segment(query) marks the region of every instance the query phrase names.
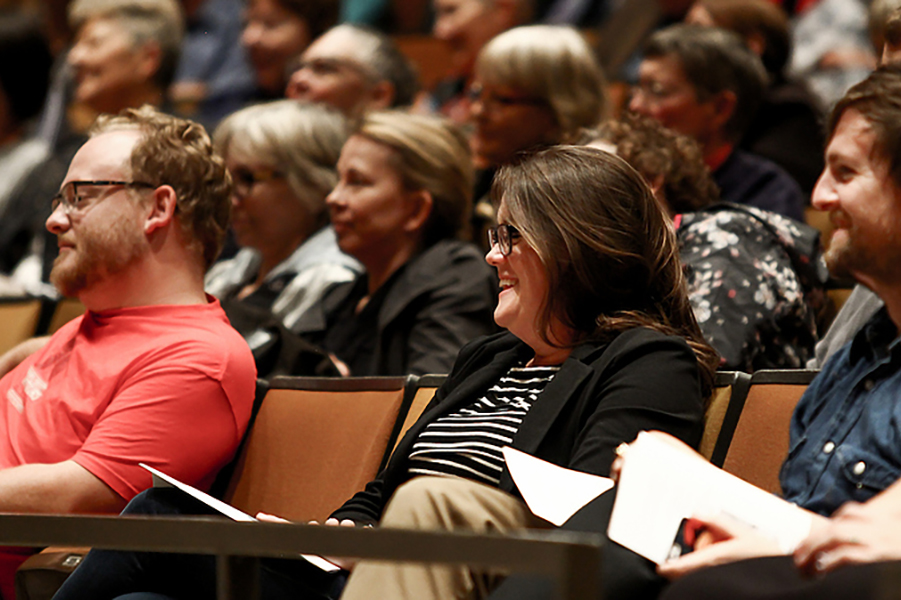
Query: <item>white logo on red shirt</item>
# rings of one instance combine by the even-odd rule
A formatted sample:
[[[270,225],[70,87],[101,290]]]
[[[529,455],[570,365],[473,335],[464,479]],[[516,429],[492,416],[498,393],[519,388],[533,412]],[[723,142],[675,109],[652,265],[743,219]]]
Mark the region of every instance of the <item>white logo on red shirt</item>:
[[[37,400],[41,397],[48,386],[47,382],[42,379],[32,367],[28,369],[25,379],[23,381],[24,391],[28,398],[33,401]]]

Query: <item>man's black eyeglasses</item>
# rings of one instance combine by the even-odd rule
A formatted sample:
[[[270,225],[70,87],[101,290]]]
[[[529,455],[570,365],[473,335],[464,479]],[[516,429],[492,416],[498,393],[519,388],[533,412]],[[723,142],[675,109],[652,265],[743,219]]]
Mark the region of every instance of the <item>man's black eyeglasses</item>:
[[[156,188],[156,185],[144,182],[140,182],[98,180],[94,181],[71,181],[66,183],[52,200],[52,210],[55,211],[61,204],[66,214],[73,214],[84,210],[88,205],[90,198],[79,193],[79,189],[85,187],[100,187],[115,186],[145,188]]]
[[[283,173],[273,169],[266,169],[252,170],[241,168],[231,170],[235,193],[242,198],[248,196],[257,183],[262,183],[276,179],[286,177]]]

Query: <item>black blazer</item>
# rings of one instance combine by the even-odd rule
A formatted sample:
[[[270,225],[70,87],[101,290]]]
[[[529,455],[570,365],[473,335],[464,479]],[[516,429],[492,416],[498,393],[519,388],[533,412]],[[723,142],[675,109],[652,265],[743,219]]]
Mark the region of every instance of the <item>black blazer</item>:
[[[693,446],[698,445],[702,431],[704,407],[697,364],[693,351],[682,338],[664,335],[646,328],[636,328],[622,333],[606,344],[586,343],[575,348],[527,414],[513,440],[514,447],[560,466],[606,476],[619,443],[632,441],[639,431],[653,429],[665,431]],[[408,479],[408,457],[415,439],[426,426],[439,417],[475,401],[513,366],[526,362],[533,354],[532,349],[510,333],[503,333],[471,342],[461,350],[453,370],[422,415],[401,441],[384,471],[331,516],[340,519],[350,519],[360,523],[377,523],[384,507],[396,488]],[[505,468],[499,483],[500,489],[518,495],[509,473]]]
[[[474,245],[457,240],[442,240],[413,258],[386,283],[386,294],[377,316],[377,339],[368,370],[353,375],[392,375],[445,373],[450,370],[459,351],[468,341],[498,331],[493,319],[498,290],[495,270],[487,265],[482,254]],[[314,344],[322,346],[327,329],[341,313],[341,308],[348,302],[356,303],[360,297],[352,295],[364,274],[357,281],[335,285],[317,307],[307,311],[298,327],[304,332],[303,337]],[[340,349],[333,349],[338,358],[342,357]]]

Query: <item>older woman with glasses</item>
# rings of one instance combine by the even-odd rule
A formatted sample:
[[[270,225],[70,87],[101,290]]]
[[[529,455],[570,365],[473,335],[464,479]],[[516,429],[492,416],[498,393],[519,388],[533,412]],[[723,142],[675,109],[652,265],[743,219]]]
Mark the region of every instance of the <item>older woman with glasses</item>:
[[[470,120],[473,126],[471,141],[475,167],[479,170],[475,190],[476,205],[473,224],[480,242],[484,242],[484,228],[493,223],[493,210],[486,196],[495,172],[501,166],[514,160],[518,153],[568,141],[582,128],[594,126],[605,117],[607,104],[605,78],[591,48],[579,32],[569,27],[536,25],[515,28],[498,35],[480,51],[475,65],[474,78],[470,91]]]
[[[716,358],[697,328],[686,296],[675,238],[664,214],[639,175],[618,157],[593,148],[553,147],[499,173],[493,189],[500,225],[489,234],[493,246],[486,259],[499,272],[501,291],[494,319],[508,331],[473,341],[460,351],[452,372],[418,421],[400,442],[383,473],[332,514],[331,524],[476,531],[508,532],[542,525],[523,504],[502,458],[502,447],[508,445],[561,466],[607,476],[618,445],[631,440],[642,430],[659,428],[694,446],[700,441],[705,400],[711,389]],[[263,571],[263,598],[395,599],[468,598],[487,593],[497,574],[473,573],[468,568],[363,562],[354,567],[342,594],[343,575],[327,576],[301,564],[270,563]],[[132,591],[152,589],[166,597],[213,597],[212,559],[173,557],[144,558],[126,553],[98,552],[90,555],[56,598],[113,597]],[[156,490],[131,506],[130,512],[186,509],[186,502],[170,492]],[[184,568],[196,574],[196,565],[206,559],[204,577],[178,578]]]
[[[232,201],[232,230],[242,248],[234,258],[217,263],[206,275],[206,290],[220,299],[234,325],[246,336],[257,356],[259,368],[265,366],[261,355],[275,333],[261,335],[258,328],[274,317],[284,328],[298,334],[304,333],[304,316],[334,285],[352,280],[361,269],[358,263],[339,249],[334,232],[329,226],[325,199],[337,180],[336,163],[347,134],[344,118],[337,112],[318,106],[285,100],[246,108],[233,114],[220,124],[213,137],[218,151],[224,158],[235,183]]]

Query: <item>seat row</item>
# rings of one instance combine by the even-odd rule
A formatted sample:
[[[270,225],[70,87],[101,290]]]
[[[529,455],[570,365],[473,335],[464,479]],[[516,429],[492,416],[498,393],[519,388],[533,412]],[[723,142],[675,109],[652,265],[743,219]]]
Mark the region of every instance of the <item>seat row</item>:
[[[270,382],[259,381],[251,425],[233,463],[221,472],[212,492],[246,513],[268,512],[298,522],[321,521],[381,471],[405,431],[415,422],[446,377],[442,374],[403,377],[328,378],[306,377],[276,377]],[[717,372],[716,388],[707,412],[700,452],[714,464],[768,491],[779,493],[778,470],[788,451],[789,422],[794,406],[817,372],[813,370],[757,371],[753,376],[739,372]],[[18,584],[27,599],[49,598],[61,582],[85,554],[86,548],[50,548],[28,560],[18,572]]]

